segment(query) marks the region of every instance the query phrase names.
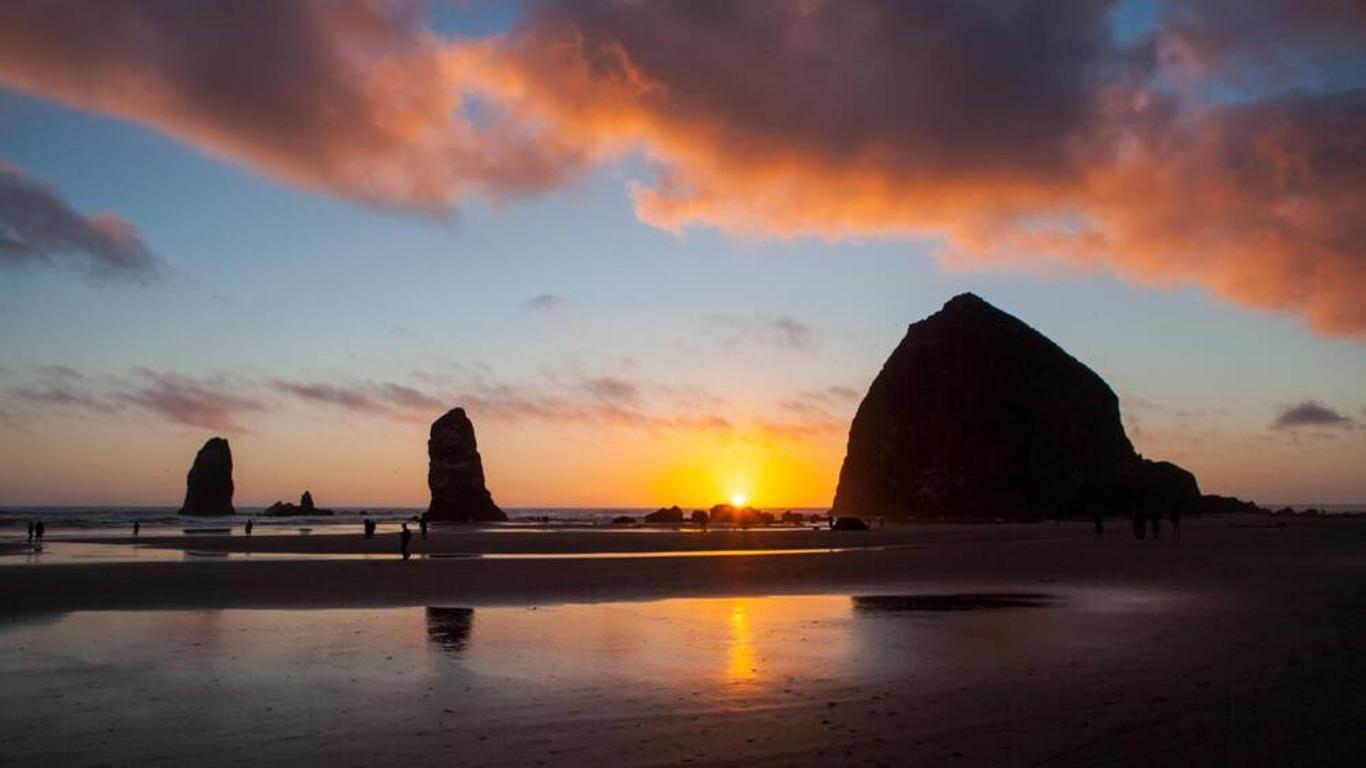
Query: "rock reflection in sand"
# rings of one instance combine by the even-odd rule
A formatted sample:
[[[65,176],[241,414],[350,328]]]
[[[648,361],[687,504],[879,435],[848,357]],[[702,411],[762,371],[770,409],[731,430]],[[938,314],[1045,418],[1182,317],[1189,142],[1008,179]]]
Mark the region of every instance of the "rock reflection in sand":
[[[474,610],[470,608],[450,607],[427,607],[425,608],[427,635],[433,646],[445,651],[457,654],[464,650],[469,640],[473,626]]]

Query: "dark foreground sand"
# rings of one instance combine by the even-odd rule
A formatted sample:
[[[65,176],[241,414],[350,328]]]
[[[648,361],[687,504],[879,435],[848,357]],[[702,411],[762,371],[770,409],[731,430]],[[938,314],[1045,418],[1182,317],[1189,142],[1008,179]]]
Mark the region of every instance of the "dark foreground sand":
[[[857,533],[437,534],[416,552],[576,552],[760,546],[789,549],[874,545],[854,551],[789,555],[591,559],[237,560],[0,566],[0,753],[7,764],[560,764],[1355,765],[1366,754],[1366,520],[1293,521],[1287,528],[1264,527],[1262,519],[1207,519],[1188,522],[1183,541],[1136,542],[1116,529],[1097,542],[1083,525],[928,527]],[[194,540],[194,549],[327,552],[392,551],[394,541],[314,536]]]

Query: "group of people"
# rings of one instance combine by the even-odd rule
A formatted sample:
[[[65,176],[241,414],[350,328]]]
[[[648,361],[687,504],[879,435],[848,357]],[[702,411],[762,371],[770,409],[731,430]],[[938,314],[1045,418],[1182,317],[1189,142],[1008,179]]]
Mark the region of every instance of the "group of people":
[[[415,516],[401,523],[399,539],[400,543],[400,552],[403,559],[407,560],[411,558],[410,546],[412,538],[412,532],[408,527],[410,522],[418,523],[421,539],[426,540],[428,532],[428,519],[426,514],[419,516]],[[363,538],[368,539],[373,538],[377,530],[377,522],[367,517],[363,519]]]
[[[1136,539],[1144,540],[1150,527],[1154,539],[1161,539],[1161,513],[1157,511],[1151,511],[1147,513],[1136,513],[1131,517],[1132,530]],[[1177,509],[1172,509],[1169,514],[1173,539],[1181,539],[1181,512]],[[1099,513],[1093,513],[1095,537],[1100,538],[1104,533],[1104,517]]]
[[[44,522],[40,520],[36,521],[30,520],[27,527],[27,542],[29,546],[39,549],[42,547],[42,543],[46,528]]]

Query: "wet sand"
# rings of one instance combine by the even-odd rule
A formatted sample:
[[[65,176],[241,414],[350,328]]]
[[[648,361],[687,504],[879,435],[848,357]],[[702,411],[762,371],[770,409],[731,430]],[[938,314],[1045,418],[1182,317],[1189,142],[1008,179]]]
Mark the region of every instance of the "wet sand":
[[[540,559],[234,559],[57,565],[0,563],[0,753],[19,763],[383,764],[566,764],[1344,765],[1366,756],[1366,520],[1298,520],[1274,529],[1261,520],[1205,519],[1187,523],[1183,541],[1138,542],[1116,530],[1097,542],[1082,525],[919,527],[870,533],[862,550],[761,556]],[[585,532],[573,534],[437,533],[419,552],[569,553],[698,547],[698,534]],[[855,534],[795,532],[706,533],[711,548],[775,547],[849,545]],[[350,555],[395,543],[312,537],[255,537],[252,551]],[[241,537],[178,544],[235,550]]]

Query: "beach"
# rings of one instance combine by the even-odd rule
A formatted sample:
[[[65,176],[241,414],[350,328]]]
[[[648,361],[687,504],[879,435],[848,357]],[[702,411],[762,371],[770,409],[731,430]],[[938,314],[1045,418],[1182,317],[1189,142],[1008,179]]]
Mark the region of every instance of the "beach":
[[[1366,547],[1366,519],[1289,520],[1250,516],[1187,520],[1181,540],[1137,541],[1116,526],[1097,540],[1087,524],[911,525],[859,533],[802,530],[762,531],[434,530],[404,563],[393,535],[143,536],[139,548],[157,555],[134,561],[109,555],[49,564],[0,559],[4,621],[0,625],[0,751],[20,764],[201,763],[560,765],[602,764],[1321,765],[1349,764],[1366,755]],[[132,549],[131,539],[49,540],[42,557],[87,545]]]

